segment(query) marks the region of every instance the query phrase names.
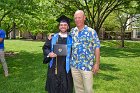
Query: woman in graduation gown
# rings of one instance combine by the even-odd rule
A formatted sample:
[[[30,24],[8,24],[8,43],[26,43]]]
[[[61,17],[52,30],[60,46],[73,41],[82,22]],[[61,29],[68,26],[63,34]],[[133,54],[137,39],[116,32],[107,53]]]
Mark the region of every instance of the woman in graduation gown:
[[[63,15],[61,17],[56,20],[59,22],[59,32],[55,34],[50,38],[52,39],[47,38],[47,39],[43,47],[43,51],[44,57],[43,63],[47,64],[48,62],[48,70],[46,84],[45,88],[48,93],[72,93],[73,91],[73,82],[71,73],[70,68],[69,62],[71,49],[71,45],[72,41],[71,37],[67,34],[67,32],[69,29],[69,25],[70,19],[67,17]],[[67,46],[67,55],[63,56],[60,56],[54,53],[53,50],[53,45],[55,45],[56,44],[66,44]]]

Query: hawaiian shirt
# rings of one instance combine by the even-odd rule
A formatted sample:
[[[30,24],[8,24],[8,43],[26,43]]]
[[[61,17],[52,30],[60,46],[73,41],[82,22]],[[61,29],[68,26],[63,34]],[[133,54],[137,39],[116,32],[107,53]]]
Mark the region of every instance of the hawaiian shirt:
[[[93,67],[94,58],[95,56],[94,52],[96,48],[100,48],[100,43],[99,39],[95,30],[85,25],[83,29],[84,30],[79,31],[77,27],[73,28],[70,33],[70,34],[72,37],[72,51],[71,58],[70,62],[71,66],[76,68],[79,69],[86,71],[91,71]]]

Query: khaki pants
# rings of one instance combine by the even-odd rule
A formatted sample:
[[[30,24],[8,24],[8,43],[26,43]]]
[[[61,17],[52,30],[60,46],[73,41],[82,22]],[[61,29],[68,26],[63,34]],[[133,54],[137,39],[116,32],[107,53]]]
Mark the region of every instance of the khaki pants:
[[[3,49],[0,49],[0,61],[2,64],[5,76],[8,76],[8,69],[5,59],[4,53]]]
[[[74,84],[75,92],[76,93],[93,93],[93,72],[91,71],[85,71],[76,69],[72,67],[71,66],[71,70]]]

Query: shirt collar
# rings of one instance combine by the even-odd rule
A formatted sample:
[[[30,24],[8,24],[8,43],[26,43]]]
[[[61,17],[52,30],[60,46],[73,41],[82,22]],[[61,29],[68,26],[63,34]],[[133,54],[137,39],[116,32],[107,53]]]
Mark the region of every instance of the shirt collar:
[[[87,26],[86,24],[81,31],[85,30]],[[78,27],[76,27],[75,30],[79,31]]]
[[[60,37],[66,38],[67,37],[67,33],[62,34],[62,33],[59,32],[58,35],[59,33]]]

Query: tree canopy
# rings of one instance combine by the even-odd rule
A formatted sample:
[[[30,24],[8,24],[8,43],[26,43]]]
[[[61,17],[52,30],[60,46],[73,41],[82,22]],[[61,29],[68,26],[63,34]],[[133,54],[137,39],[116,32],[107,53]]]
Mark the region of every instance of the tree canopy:
[[[63,14],[64,14],[73,19],[73,15],[75,11],[79,9],[84,10],[85,13],[87,17],[86,20],[86,24],[87,24],[92,27],[98,32],[99,32],[103,24],[107,18],[112,12],[118,10],[118,11],[122,11],[124,8],[128,8],[128,9],[133,6],[135,6],[135,8],[131,11],[135,11],[134,10],[138,13],[140,13],[139,4],[138,4],[140,1],[138,0],[23,0],[25,1],[19,0],[0,0],[0,27],[4,29],[7,33],[7,37],[9,33],[9,32],[14,30],[17,29],[21,31],[27,31],[31,33],[33,35],[35,35],[39,33],[50,33],[55,32],[59,29],[57,29],[57,24],[59,24],[55,21],[57,17]],[[73,21],[72,26],[74,26],[74,22]]]

